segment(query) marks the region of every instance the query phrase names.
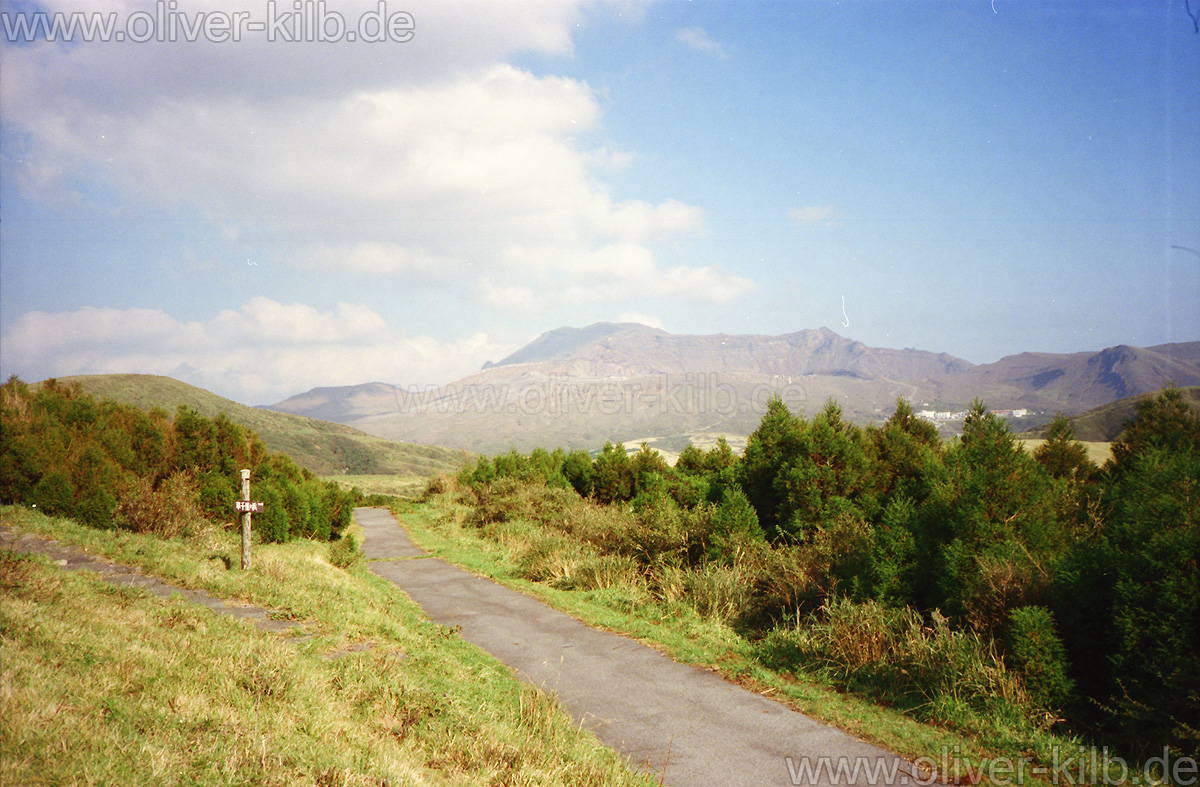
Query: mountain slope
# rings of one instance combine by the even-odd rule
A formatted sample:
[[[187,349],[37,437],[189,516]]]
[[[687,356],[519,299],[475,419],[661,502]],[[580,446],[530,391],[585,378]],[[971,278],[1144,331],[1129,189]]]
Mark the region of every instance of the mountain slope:
[[[496,364],[485,366],[484,370],[521,364],[564,365],[596,377],[611,371],[623,374],[680,374],[714,372],[793,376],[825,374],[871,379],[907,379],[931,377],[976,368],[971,363],[948,355],[912,350],[878,349],[844,338],[824,327],[780,336],[750,335],[676,335],[635,323],[600,323],[583,329],[562,328],[547,333]]]
[[[1156,391],[1172,382],[1180,386],[1200,385],[1200,341],[1149,348],[1139,348],[1122,345],[1095,352],[1060,355],[1041,353],[1024,353],[1004,358],[994,364],[984,365],[964,374],[957,383],[984,389],[992,386],[1010,388],[1020,393],[1015,402],[1022,407],[1078,412],[1141,393]]]
[[[1126,425],[1136,417],[1138,404],[1157,394],[1152,392],[1125,398],[1097,407],[1069,418],[1077,440],[1085,442],[1112,442],[1118,438]],[[1200,386],[1179,388],[1183,401],[1192,408],[1200,411]],[[1045,427],[1030,431],[1030,437],[1043,438],[1047,435]]]
[[[286,454],[317,475],[352,474],[392,474],[408,476],[426,476],[456,470],[468,457],[465,452],[432,446],[396,443],[345,425],[295,414],[275,412],[240,404],[171,378],[153,375],[119,374],[115,375],[89,375],[58,378],[60,383],[79,383],[84,391],[99,398],[107,398],[147,410],[159,408],[173,414],[180,405],[185,405],[210,418],[223,411],[235,422],[258,433],[268,449]]]
[[[1074,413],[1136,393],[1156,391],[1172,381],[1184,386],[1200,384],[1200,343],[1143,349],[1121,346],[1097,352],[1062,355],[1030,352],[980,366],[947,354],[908,349],[873,348],[822,327],[784,335],[678,335],[633,323],[600,323],[580,329],[562,328],[548,332],[511,355],[453,384],[415,392],[379,383],[335,389],[318,389],[270,406],[275,410],[327,416],[384,437],[453,446],[489,453],[540,446],[597,449],[609,440],[635,444],[645,439],[658,448],[679,450],[689,442],[711,442],[719,434],[744,437],[756,428],[770,396],[778,394],[793,410],[812,414],[830,398],[837,399],[845,416],[859,423],[881,422],[893,412],[897,397],[904,397],[918,409],[963,410],[977,396],[992,408]]]
[[[313,418],[340,423],[346,423],[357,418],[394,412],[397,408],[398,388],[387,383],[373,382],[354,386],[318,387],[274,405],[264,405],[254,409],[270,410],[283,413],[297,413]]]
[[[601,322],[580,329],[565,327],[553,330],[543,334],[534,341],[498,362],[485,364],[483,369],[504,365],[563,360],[576,350],[598,340],[615,333],[632,328],[661,333],[663,332],[634,323],[615,323]]]

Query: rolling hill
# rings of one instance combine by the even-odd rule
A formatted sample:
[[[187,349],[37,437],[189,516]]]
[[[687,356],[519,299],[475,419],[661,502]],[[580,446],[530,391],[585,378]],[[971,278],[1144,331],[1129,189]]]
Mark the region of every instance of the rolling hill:
[[[382,436],[493,453],[515,448],[525,451],[537,446],[597,449],[609,440],[635,444],[645,440],[658,449],[678,450],[689,442],[705,443],[718,434],[745,436],[756,428],[770,396],[777,393],[794,410],[814,413],[829,397],[837,400],[846,416],[859,423],[880,422],[892,413],[897,397],[905,397],[917,409],[962,410],[977,396],[994,409],[1024,409],[1072,414],[1134,394],[1155,391],[1169,383],[1200,386],[1200,342],[1145,348],[1121,346],[1094,352],[1067,354],[1026,353],[981,366],[946,354],[910,349],[873,348],[824,328],[783,335],[678,335],[633,323],[599,323],[583,328],[558,328],[475,374],[448,385],[415,391],[384,383],[317,389],[270,406],[271,410],[324,417]]]
[[[463,451],[387,440],[345,425],[306,416],[272,411],[246,406],[169,377],[135,374],[73,376],[57,378],[60,383],[78,383],[84,391],[98,398],[107,398],[147,410],[159,408],[173,414],[180,405],[185,405],[210,418],[223,411],[235,422],[258,433],[269,450],[284,453],[316,475],[374,475],[381,474],[424,477],[443,472],[453,472],[471,457]]]
[[[1069,418],[1077,440],[1085,442],[1111,442],[1117,439],[1127,423],[1135,419],[1139,402],[1156,395],[1153,393],[1147,393],[1121,399],[1092,409]],[[1182,399],[1190,407],[1200,412],[1200,385],[1180,388]],[[1032,438],[1044,438],[1046,433],[1045,427],[1030,431],[1026,436]]]

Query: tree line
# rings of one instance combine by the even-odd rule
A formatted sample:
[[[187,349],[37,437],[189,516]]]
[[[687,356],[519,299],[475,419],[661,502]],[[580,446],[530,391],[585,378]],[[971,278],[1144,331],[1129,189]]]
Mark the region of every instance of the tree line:
[[[265,541],[284,541],[296,536],[325,540],[337,537],[350,522],[356,495],[319,479],[284,455],[268,453],[257,434],[238,425],[223,412],[210,419],[183,405],[172,416],[158,407],[148,412],[109,400],[98,401],[75,384],[66,387],[52,378],[36,389],[14,377],[0,387],[0,503],[33,505],[49,515],[69,517],[96,528],[117,528],[175,537],[202,519],[233,524],[237,516],[233,506],[240,497],[240,469],[251,469],[253,498],[265,502],[265,512],[255,515],[254,530]]]

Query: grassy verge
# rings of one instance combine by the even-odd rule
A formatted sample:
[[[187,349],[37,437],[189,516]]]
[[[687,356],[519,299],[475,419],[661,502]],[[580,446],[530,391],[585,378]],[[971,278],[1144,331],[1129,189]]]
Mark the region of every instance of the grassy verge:
[[[329,546],[306,541],[256,547],[254,568],[248,572],[225,569],[238,556],[237,536],[210,528],[176,540],[93,530],[18,508],[0,509],[2,522],[19,530],[44,534],[141,568],[182,586],[204,588],[218,596],[263,605],[304,623],[299,637],[276,636],[176,598],[166,601],[140,590],[112,586],[88,572],[63,572],[44,559],[0,551],[0,752],[0,784],[357,784],[646,785],[653,783],[576,726],[550,696],[516,681],[505,667],[447,629],[429,622],[401,591],[366,571],[360,560],[345,571],[329,563]]]
[[[789,647],[795,628],[781,628],[766,640],[750,641],[713,610],[697,608],[694,591],[639,585],[634,574],[625,574],[587,589],[572,589],[561,578],[579,574],[579,566],[594,565],[596,557],[533,524],[516,520],[482,528],[468,522],[470,509],[454,502],[451,495],[436,495],[424,503],[396,503],[395,510],[419,545],[440,557],[534,595],[589,624],[627,634],[666,653],[677,661],[715,668],[733,680],[791,705],[797,710],[939,770],[938,777],[951,781],[970,776],[986,763],[999,761],[1051,763],[1056,752],[1076,754],[1080,743],[1053,735],[1014,716],[979,714],[969,709],[938,709],[955,721],[926,724],[909,708],[889,707],[845,690],[843,685],[820,670],[807,670],[796,661],[772,657],[771,648]],[[531,561],[536,561],[540,581],[530,581]],[[691,581],[688,575],[680,574],[680,583]],[[719,587],[710,596],[720,596]]]

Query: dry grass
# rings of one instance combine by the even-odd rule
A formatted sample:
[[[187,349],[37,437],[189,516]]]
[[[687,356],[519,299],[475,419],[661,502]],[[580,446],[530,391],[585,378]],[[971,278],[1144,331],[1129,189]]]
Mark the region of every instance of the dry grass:
[[[1100,466],[1104,465],[1111,457],[1111,442],[1104,442],[1080,441],[1087,451],[1087,456],[1091,461]],[[1017,441],[1031,454],[1048,441],[1044,439],[1030,438]]]
[[[177,599],[166,601],[137,590],[109,585],[88,572],[63,572],[45,560],[0,553],[0,752],[0,784],[81,784],[580,785],[647,785],[652,783],[582,729],[548,696],[515,680],[505,667],[447,629],[430,623],[400,590],[356,565],[345,571],[329,564],[326,545],[302,541],[257,547],[253,571],[231,571],[211,556],[236,553],[236,535],[213,529],[168,542],[148,535],[96,531],[20,509],[5,508],[4,522],[131,563],[180,584],[205,587],[221,597],[245,599],[302,622],[311,639],[292,641]]]

